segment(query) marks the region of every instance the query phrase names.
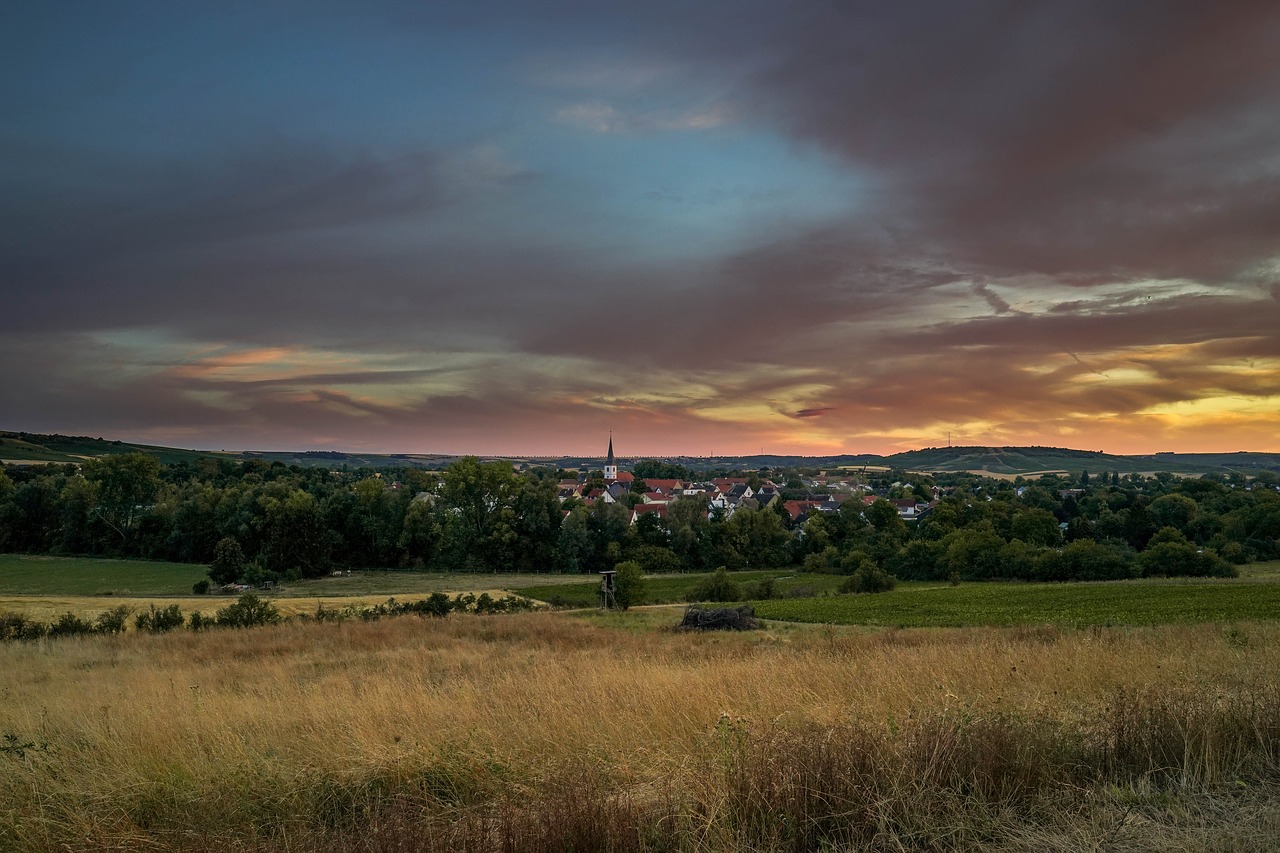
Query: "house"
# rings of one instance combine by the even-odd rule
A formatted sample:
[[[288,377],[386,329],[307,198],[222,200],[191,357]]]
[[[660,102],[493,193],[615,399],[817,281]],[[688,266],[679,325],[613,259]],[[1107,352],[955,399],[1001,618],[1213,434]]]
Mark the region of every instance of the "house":
[[[637,504],[631,511],[630,523],[634,525],[641,516],[650,514],[655,515],[662,519],[666,519],[668,512],[668,505],[663,503],[653,503],[651,504]]]

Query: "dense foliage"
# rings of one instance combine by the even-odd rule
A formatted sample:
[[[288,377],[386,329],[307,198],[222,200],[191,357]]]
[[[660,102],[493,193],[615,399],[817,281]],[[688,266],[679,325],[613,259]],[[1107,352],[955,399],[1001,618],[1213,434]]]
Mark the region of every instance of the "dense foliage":
[[[1234,564],[1280,556],[1280,500],[1271,473],[1254,479],[1096,474],[1087,479],[1054,477],[1012,482],[962,474],[931,476],[897,471],[874,475],[864,483],[879,497],[935,501],[918,519],[904,520],[889,500],[848,500],[836,512],[818,513],[797,525],[780,506],[709,512],[706,498],[678,498],[663,518],[648,513],[633,524],[624,504],[557,500],[558,471],[540,469],[517,475],[508,464],[464,458],[441,473],[405,468],[328,470],[261,461],[202,460],[165,466],[137,452],[74,465],[8,468],[0,474],[0,551],[118,556],[205,563],[216,583],[318,577],[340,567],[367,567],[479,572],[595,572],[630,560],[647,573],[802,566],[806,570],[878,578],[877,569],[905,580],[1100,580],[1162,575],[1232,575]],[[748,472],[757,483],[767,473],[788,492],[800,486],[801,471]],[[643,463],[646,477],[684,472],[662,463]]]

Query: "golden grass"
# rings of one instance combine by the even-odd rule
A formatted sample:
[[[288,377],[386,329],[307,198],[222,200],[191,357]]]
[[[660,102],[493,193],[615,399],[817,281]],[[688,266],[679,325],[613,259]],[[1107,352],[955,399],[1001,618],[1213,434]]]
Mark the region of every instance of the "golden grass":
[[[680,818],[680,850],[777,849],[816,849],[761,824],[796,798],[735,788],[730,765],[751,778],[836,736],[836,745],[795,765],[841,768],[883,752],[922,767],[919,750],[954,720],[996,743],[1025,722],[1037,749],[1059,742],[1038,727],[1114,741],[1111,762],[1128,740],[1104,728],[1124,719],[1124,697],[1156,697],[1130,715],[1176,727],[1197,708],[1235,708],[1239,697],[1264,702],[1280,665],[1280,626],[1272,624],[1083,630],[1045,628],[926,630],[812,629],[714,636],[624,631],[548,612],[495,617],[399,618],[372,623],[290,624],[264,629],[11,643],[0,647],[0,734],[15,736],[0,760],[0,849],[202,849],[213,844],[246,849],[363,849],[364,844],[435,850],[421,826],[472,826],[483,850],[496,845],[514,810],[535,802],[561,811],[595,803],[582,825],[661,806]],[[998,843],[1031,850],[1027,839],[1083,833],[1096,845],[1112,827],[1097,814],[1123,814],[1129,807],[1107,788],[1079,789],[1049,818],[1015,808],[1006,816],[957,808],[951,818],[1006,827]],[[1191,795],[1233,782],[1205,759],[1173,780]],[[925,849],[963,849],[979,835],[943,835]],[[1250,780],[1265,827],[1280,811]],[[1275,771],[1270,734],[1257,729],[1264,770]],[[616,840],[580,843],[584,850],[619,847]],[[627,849],[670,849],[669,840]],[[941,775],[938,789],[964,794]]]

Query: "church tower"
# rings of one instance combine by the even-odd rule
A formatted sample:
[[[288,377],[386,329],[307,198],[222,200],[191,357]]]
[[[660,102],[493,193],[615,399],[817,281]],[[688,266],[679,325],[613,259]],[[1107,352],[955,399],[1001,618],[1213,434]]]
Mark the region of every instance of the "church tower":
[[[604,467],[604,481],[609,482],[617,481],[618,476],[618,468],[615,462],[611,431],[607,457]]]

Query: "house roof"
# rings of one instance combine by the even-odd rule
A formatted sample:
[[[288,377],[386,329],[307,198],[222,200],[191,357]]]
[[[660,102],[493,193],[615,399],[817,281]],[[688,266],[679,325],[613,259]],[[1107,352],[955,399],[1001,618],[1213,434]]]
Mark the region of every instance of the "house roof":
[[[655,514],[661,518],[667,518],[668,504],[638,504],[632,509],[631,522],[634,523],[641,515],[650,514]]]
[[[683,481],[676,479],[656,479],[644,478],[644,482],[651,491],[665,491],[669,492],[683,489],[684,485]]]

